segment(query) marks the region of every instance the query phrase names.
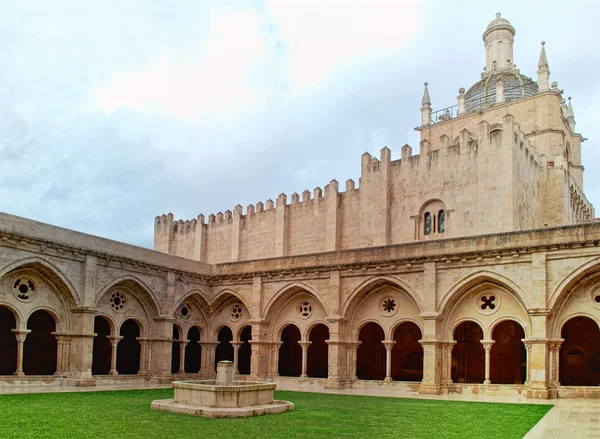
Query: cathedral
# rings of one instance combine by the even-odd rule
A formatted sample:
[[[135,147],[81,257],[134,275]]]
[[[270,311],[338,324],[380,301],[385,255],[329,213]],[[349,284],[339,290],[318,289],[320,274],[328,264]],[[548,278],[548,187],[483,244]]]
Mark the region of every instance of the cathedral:
[[[99,386],[116,388],[167,383],[177,379],[214,378],[216,361],[232,360],[238,378],[276,382],[282,389],[398,389],[427,394],[523,395],[528,398],[600,398],[600,223],[583,191],[582,135],[576,132],[573,106],[555,80],[551,82],[546,47],[542,42],[536,75],[528,76],[517,69],[513,55],[516,29],[498,13],[482,34],[486,65],[477,83],[458,90],[456,105],[434,111],[426,82],[420,105],[418,154],[407,144],[395,155],[386,146],[377,157],[362,154],[360,181],[348,180],[343,188],[335,179],[322,188],[251,205],[188,220],[176,220],[172,214],[157,216],[154,223],[154,251],[0,213],[0,392]]]

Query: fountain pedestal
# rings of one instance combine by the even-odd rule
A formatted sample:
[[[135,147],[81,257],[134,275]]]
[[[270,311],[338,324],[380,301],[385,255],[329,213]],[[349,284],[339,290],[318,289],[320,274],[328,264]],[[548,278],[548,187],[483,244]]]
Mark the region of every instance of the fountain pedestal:
[[[277,384],[242,381],[233,381],[233,363],[229,361],[220,361],[217,367],[217,380],[212,381],[185,381],[173,382],[174,394],[174,400],[154,400],[150,406],[154,410],[167,411],[206,417],[246,417],[266,414],[281,413],[295,408],[291,402],[274,400],[274,391]]]

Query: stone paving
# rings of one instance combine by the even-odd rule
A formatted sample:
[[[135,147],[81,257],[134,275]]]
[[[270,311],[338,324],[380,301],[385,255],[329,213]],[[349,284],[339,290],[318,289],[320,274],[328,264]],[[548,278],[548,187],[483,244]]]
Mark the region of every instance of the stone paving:
[[[600,438],[600,400],[580,399],[562,399],[542,400],[528,399],[521,395],[510,396],[450,394],[444,395],[421,395],[407,388],[381,389],[349,389],[339,390],[323,389],[318,386],[309,386],[283,382],[278,382],[278,390],[355,395],[405,398],[434,399],[438,400],[527,404],[550,404],[554,406],[523,439],[537,439],[564,438],[577,439]],[[1,394],[12,394],[58,392],[96,391],[142,389],[172,388],[171,384],[133,383],[127,386],[63,387],[54,386],[6,389],[2,389]]]

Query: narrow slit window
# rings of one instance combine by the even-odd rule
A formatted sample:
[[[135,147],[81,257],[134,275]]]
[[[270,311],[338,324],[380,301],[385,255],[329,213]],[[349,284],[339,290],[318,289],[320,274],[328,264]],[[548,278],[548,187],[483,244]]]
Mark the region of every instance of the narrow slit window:
[[[432,219],[431,214],[430,212],[426,212],[424,216],[424,235],[430,235],[432,231]]]
[[[445,221],[446,220],[445,216],[445,212],[444,210],[440,210],[438,214],[438,233],[445,233],[446,226]]]

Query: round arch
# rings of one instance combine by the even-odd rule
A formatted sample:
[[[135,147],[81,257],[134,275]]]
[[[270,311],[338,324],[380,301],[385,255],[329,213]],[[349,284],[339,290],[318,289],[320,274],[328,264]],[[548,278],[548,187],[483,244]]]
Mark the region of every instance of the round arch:
[[[276,327],[274,332],[273,333],[273,340],[278,341],[280,341],[283,330],[288,326],[291,325],[295,326],[298,330],[302,338],[302,331],[297,322],[291,321],[288,320],[283,322]],[[305,341],[301,338],[300,342],[301,341]]]
[[[494,321],[490,324],[488,329],[487,334],[484,334],[487,340],[492,340],[492,335],[496,327],[502,323],[506,321],[511,321],[517,323],[522,329],[524,334],[524,338],[528,338],[528,325],[516,317],[512,316],[503,316]]]
[[[161,314],[161,307],[155,295],[150,287],[138,277],[130,275],[126,275],[111,280],[104,285],[100,290],[96,298],[95,306],[97,306],[104,295],[114,287],[122,286],[135,296],[136,298],[144,308],[149,318],[156,317]]]
[[[456,321],[455,321],[453,325],[449,327],[449,331],[446,335],[447,340],[452,340],[454,336],[454,334],[456,330],[462,323],[469,322],[477,324],[481,329],[482,331],[482,336],[484,340],[486,335],[484,330],[485,326],[480,320],[470,317],[466,317],[468,318],[463,318]]]
[[[424,329],[421,323],[415,320],[416,319],[406,318],[402,318],[398,320],[391,326],[389,331],[386,335],[386,339],[389,340],[393,340],[394,335],[395,331],[401,324],[408,323],[413,323],[418,327],[421,332],[422,335],[424,330]]]
[[[585,312],[577,312],[568,315],[564,317],[557,323],[556,327],[558,328],[558,332],[556,338],[560,338],[560,335],[565,325],[568,321],[578,317],[585,317],[590,319],[596,323],[600,330],[600,319],[597,317]]]
[[[356,287],[345,301],[341,308],[340,315],[349,319],[354,313],[358,307],[358,306],[367,295],[387,286],[393,287],[406,294],[415,304],[420,313],[423,312],[423,307],[421,301],[415,291],[406,283],[400,279],[392,276],[378,276],[366,280]]]
[[[20,311],[11,304],[4,302],[0,302],[0,306],[7,308],[13,315],[16,321],[16,328],[19,329],[23,329],[26,322],[26,319],[23,318],[23,316]]]
[[[117,328],[118,326],[114,320],[111,316],[105,313],[100,312],[95,314],[94,317],[101,317],[107,320],[107,321],[109,325],[111,334],[115,335],[118,331]]]
[[[315,289],[304,283],[298,282],[293,282],[295,283],[288,284],[278,290],[269,301],[266,305],[264,315],[266,320],[270,322],[273,321],[279,311],[285,303],[298,293],[305,293],[314,297],[323,308],[327,316],[331,315],[329,307],[321,294]]]
[[[29,269],[42,275],[48,283],[55,287],[59,293],[60,299],[66,302],[67,308],[80,306],[81,303],[76,289],[66,275],[55,265],[50,262],[38,257],[30,257],[12,263],[0,269],[0,279],[1,279],[13,272],[19,270],[25,270]]]
[[[310,323],[305,329],[304,333],[302,333],[302,340],[307,341],[309,340],[310,334],[312,330],[313,329],[317,326],[319,325],[323,325],[329,329],[329,325],[326,321],[320,320],[315,320]]]
[[[244,330],[249,327],[250,327],[252,331],[252,325],[248,323],[247,323],[240,325],[235,334],[234,335],[234,341],[241,341],[241,335]]]
[[[518,302],[522,305],[525,310],[532,308],[531,301],[528,295],[524,292],[522,288],[510,279],[500,274],[484,270],[466,276],[456,283],[444,296],[438,307],[438,312],[443,315],[447,315],[461,299],[465,293],[475,287],[487,284],[499,288],[515,297]]]
[[[117,332],[120,333],[124,324],[130,320],[135,322],[138,326],[140,333],[139,337],[145,337],[147,336],[146,331],[146,329],[142,321],[138,318],[134,316],[127,316],[120,324]]]
[[[27,322],[34,313],[38,311],[44,311],[48,313],[54,320],[57,330],[58,328],[60,323],[62,322],[59,316],[59,313],[57,312],[53,309],[49,307],[45,306],[40,306],[34,308],[30,310],[28,314],[26,315],[25,322]]]

